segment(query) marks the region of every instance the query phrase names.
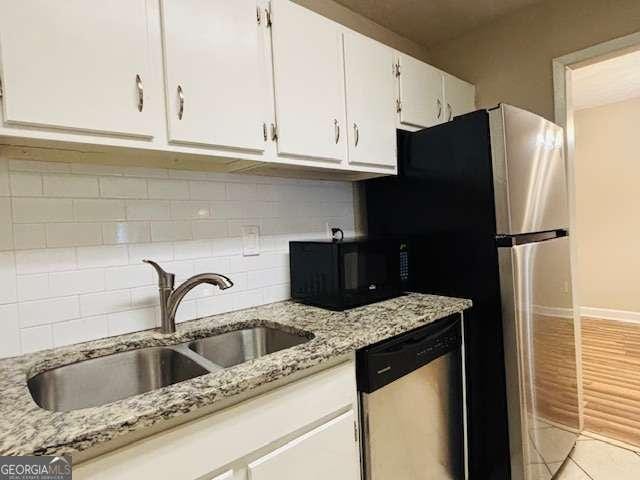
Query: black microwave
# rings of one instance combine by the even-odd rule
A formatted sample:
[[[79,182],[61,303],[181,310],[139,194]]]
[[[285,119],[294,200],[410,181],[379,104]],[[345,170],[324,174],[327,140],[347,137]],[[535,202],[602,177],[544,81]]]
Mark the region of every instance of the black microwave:
[[[290,260],[291,294],[293,299],[302,303],[318,306],[334,310],[343,310],[399,296],[405,288],[409,279],[409,255],[407,242],[395,239],[372,239],[362,238],[337,241],[290,241]]]

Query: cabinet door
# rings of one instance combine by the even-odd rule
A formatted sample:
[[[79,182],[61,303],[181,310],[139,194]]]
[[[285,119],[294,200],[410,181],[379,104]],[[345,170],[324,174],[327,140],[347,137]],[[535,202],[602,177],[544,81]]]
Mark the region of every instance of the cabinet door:
[[[475,86],[449,74],[444,73],[444,93],[446,114],[445,117],[447,121],[454,117],[476,110],[475,97]]]
[[[445,121],[445,111],[443,93],[443,72],[425,63],[403,54],[398,54],[398,60],[400,69],[399,84],[399,92],[401,104],[400,120],[401,124],[416,127],[430,127]]]
[[[248,465],[249,480],[359,480],[359,458],[357,446],[354,436],[354,415],[352,410],[315,429],[252,463]]]
[[[173,142],[195,144],[260,151],[264,149],[263,127],[266,101],[265,48],[263,28],[264,15],[258,18],[258,6],[255,0],[162,0],[162,10],[169,138]]]
[[[0,0],[0,43],[2,50],[2,65],[4,96],[2,102],[5,123],[149,137],[153,135],[155,109],[149,109],[153,79],[151,74],[147,30],[146,0],[67,0],[63,3],[47,0]]]
[[[396,149],[396,115],[394,102],[395,96],[394,92],[395,82],[393,71],[393,51],[385,46],[353,32],[347,32],[344,37],[347,113],[349,152],[349,163],[387,167],[397,166]]]
[[[278,130],[278,154],[309,157],[340,162],[346,159],[346,148],[344,82],[342,35],[338,25],[288,0],[273,0],[271,8],[273,21],[272,30],[273,62],[276,114]]]

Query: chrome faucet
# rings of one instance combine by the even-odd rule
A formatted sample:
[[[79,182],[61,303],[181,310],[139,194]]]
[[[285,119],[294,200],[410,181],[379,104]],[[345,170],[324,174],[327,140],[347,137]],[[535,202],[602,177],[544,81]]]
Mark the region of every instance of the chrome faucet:
[[[167,334],[175,333],[176,329],[175,324],[175,316],[178,308],[185,295],[196,286],[205,283],[217,286],[222,290],[228,289],[233,286],[233,282],[226,276],[214,273],[205,273],[196,275],[188,279],[174,290],[175,274],[164,271],[156,262],[149,260],[142,261],[151,265],[157,272],[159,279],[159,289],[161,313],[161,332]]]

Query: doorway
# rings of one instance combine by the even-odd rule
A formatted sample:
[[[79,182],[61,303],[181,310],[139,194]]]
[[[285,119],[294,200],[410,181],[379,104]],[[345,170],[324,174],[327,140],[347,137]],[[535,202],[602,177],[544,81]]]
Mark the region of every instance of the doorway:
[[[555,59],[553,64],[556,114],[556,122],[565,127],[571,211],[572,247],[576,324],[580,331],[578,349],[580,356],[581,399],[583,428],[587,435],[603,439],[629,449],[640,449],[640,251],[637,247],[640,225],[640,34],[634,34]]]

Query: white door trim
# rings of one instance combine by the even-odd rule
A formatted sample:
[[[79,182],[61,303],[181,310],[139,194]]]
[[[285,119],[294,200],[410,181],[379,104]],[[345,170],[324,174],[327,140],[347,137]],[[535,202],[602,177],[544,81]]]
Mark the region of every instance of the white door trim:
[[[569,227],[572,234],[570,241],[572,271],[576,272],[577,261],[576,226],[575,169],[575,143],[574,120],[572,101],[572,74],[575,69],[632,51],[640,49],[640,32],[632,34],[602,43],[556,58],[552,60],[553,72],[554,106],[555,122],[565,129],[565,139],[570,222]],[[583,428],[582,352],[579,289],[578,291],[575,274],[572,278],[576,347],[577,358],[578,388],[580,411],[580,427]]]

